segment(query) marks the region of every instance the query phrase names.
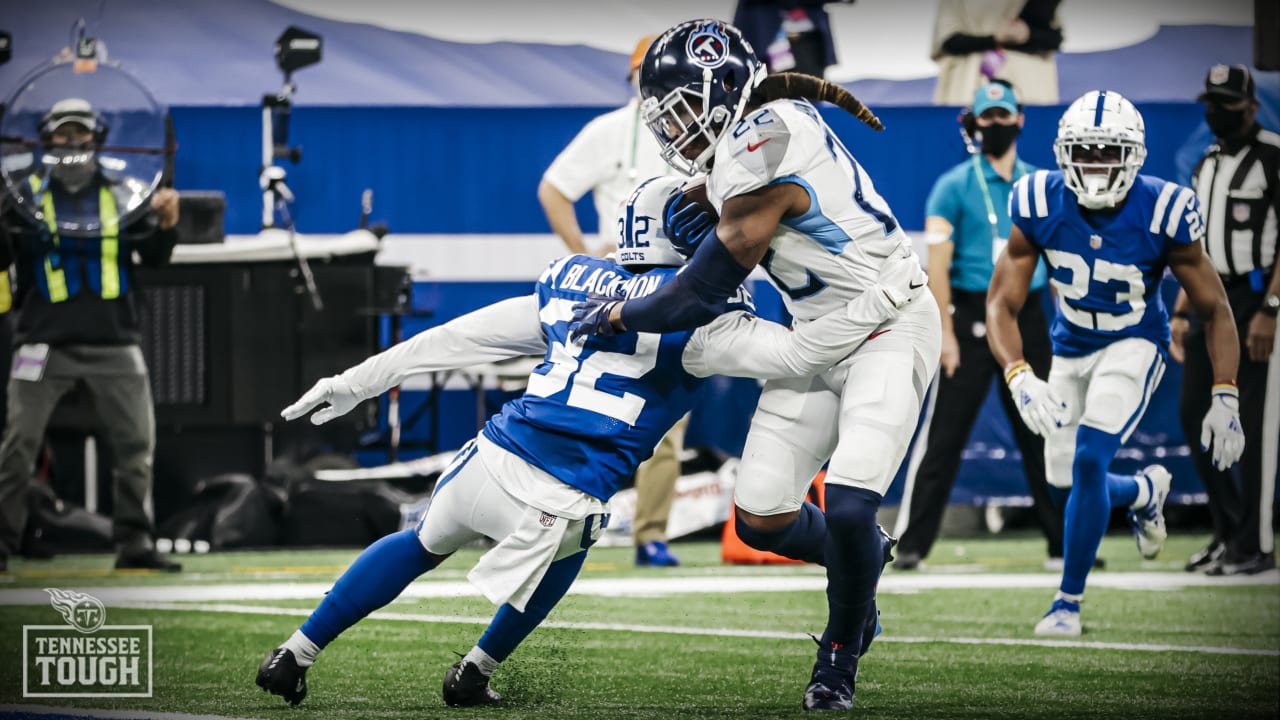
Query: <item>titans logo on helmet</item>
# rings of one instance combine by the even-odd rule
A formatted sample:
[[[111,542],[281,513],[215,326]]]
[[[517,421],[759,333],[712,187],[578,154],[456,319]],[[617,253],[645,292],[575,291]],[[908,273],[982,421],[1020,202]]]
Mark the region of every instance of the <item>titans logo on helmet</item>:
[[[720,30],[719,23],[711,22],[692,33],[688,39],[686,49],[689,56],[699,66],[707,68],[715,68],[725,63],[728,58],[728,37]]]

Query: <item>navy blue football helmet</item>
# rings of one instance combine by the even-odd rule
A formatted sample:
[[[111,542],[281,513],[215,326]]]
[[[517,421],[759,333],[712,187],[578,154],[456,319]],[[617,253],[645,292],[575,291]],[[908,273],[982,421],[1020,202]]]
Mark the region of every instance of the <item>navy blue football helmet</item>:
[[[702,19],[682,23],[666,31],[651,45],[642,62],[639,79],[644,120],[659,142],[664,160],[674,168],[689,175],[706,171],[715,151],[716,142],[742,117],[753,90],[766,77],[767,71],[738,29],[719,20]]]

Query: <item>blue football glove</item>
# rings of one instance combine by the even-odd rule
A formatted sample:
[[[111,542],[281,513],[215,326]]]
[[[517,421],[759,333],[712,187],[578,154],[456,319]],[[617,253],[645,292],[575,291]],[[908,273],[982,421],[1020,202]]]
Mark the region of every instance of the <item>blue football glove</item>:
[[[622,301],[612,296],[593,296],[573,306],[573,315],[569,325],[569,338],[571,342],[580,343],[592,336],[613,336],[617,331],[609,320],[610,313],[614,306]]]
[[[691,256],[700,242],[714,230],[717,224],[717,218],[696,202],[691,202],[680,207],[685,196],[678,192],[673,194],[664,209],[664,231],[676,250],[687,256]]]

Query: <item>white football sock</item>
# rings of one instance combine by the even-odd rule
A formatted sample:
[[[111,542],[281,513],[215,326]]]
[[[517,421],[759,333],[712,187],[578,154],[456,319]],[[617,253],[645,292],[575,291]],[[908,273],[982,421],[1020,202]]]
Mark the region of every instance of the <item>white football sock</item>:
[[[1062,600],[1079,605],[1083,602],[1083,594],[1069,594],[1059,591],[1055,596],[1055,600]]]
[[[463,659],[464,662],[468,662],[475,665],[485,677],[490,677],[499,665],[499,661],[494,659],[490,656],[477,645],[472,648]]]
[[[281,647],[292,651],[300,667],[308,667],[314,663],[321,649],[298,629]]]

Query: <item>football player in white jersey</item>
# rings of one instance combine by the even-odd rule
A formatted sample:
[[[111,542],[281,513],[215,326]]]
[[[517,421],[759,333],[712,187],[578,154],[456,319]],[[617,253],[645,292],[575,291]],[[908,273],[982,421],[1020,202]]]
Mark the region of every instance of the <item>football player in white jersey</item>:
[[[607,335],[620,331],[663,332],[692,328],[714,320],[747,274],[759,264],[779,289],[798,327],[852,303],[871,287],[885,262],[903,252],[914,256],[910,240],[864,170],[819,115],[811,101],[831,101],[877,130],[880,120],[844,89],[811,76],[786,73],[769,76],[736,27],[714,20],[696,20],[669,29],[651,47],[641,67],[642,110],[670,165],[689,173],[706,172],[708,195],[719,220],[699,204],[675,200],[663,215],[672,241],[693,252],[686,273],[643,299],[592,298],[575,309],[574,334]],[[750,546],[807,561],[825,561],[828,575],[828,620],[802,706],[814,710],[852,708],[858,659],[865,648],[866,617],[875,613],[875,588],[883,568],[876,512],[904,456],[940,356],[941,334],[937,304],[926,299],[913,303],[854,353],[849,362],[824,375],[774,380],[765,385],[749,432],[735,496],[738,535]],[[827,462],[825,513],[803,499],[816,472]]]
[[[422,333],[334,377],[323,379],[281,414],[292,421],[323,405],[311,418],[320,425],[402,382],[407,375],[467,366],[537,352],[546,353],[523,396],[506,404],[456,456],[437,481],[430,506],[416,529],[388,535],[362,552],[297,632],[267,656],[257,674],[258,685],[296,705],[307,695],[305,673],[321,649],[354,623],[393,600],[407,585],[465,544],[484,536],[498,542],[469,573],[470,580],[501,609],[476,646],[446,673],[442,694],[450,706],[492,704],[501,699],[489,686],[489,676],[563,596],[581,568],[586,551],[608,522],[607,502],[677,420],[689,411],[704,377],[718,373],[768,379],[818,373],[837,364],[883,324],[932,296],[922,289],[925,277],[914,257],[898,252],[869,293],[794,332],[751,315],[750,296],[741,289],[729,304],[731,310],[704,328],[661,335],[630,332],[574,344],[567,337],[572,305],[593,293],[642,298],[676,278],[684,260],[662,231],[661,213],[682,179],[658,177],[640,186],[623,206],[619,224],[618,262],[579,254],[554,261],[538,281],[533,294],[499,302]]]
[[[1066,497],[1063,578],[1050,610],[1035,627],[1036,634],[1077,636],[1082,632],[1080,609],[1086,579],[1106,530],[1112,506],[1127,507],[1140,552],[1148,559],[1156,557],[1167,535],[1162,510],[1172,477],[1164,467],[1152,464],[1133,476],[1108,472],[1115,454],[1135,429],[1163,373],[1171,332],[1159,285],[1167,268],[1173,272],[1205,323],[1214,375],[1213,397],[1200,440],[1223,470],[1236,462],[1244,449],[1235,381],[1239,349],[1233,316],[1221,281],[1202,250],[1203,222],[1193,190],[1139,172],[1146,155],[1144,122],[1130,101],[1112,91],[1092,91],[1077,99],[1062,115],[1054,148],[1059,171],[1040,170],[1017,181],[1010,195],[1010,215],[1014,224],[1007,247],[995,266],[987,306],[988,340],[1026,425],[1046,438],[1046,479]],[[1048,381],[1039,380],[1022,357],[1022,341],[1016,322],[1039,258],[1044,257],[1060,306],[1052,325],[1053,359]]]

